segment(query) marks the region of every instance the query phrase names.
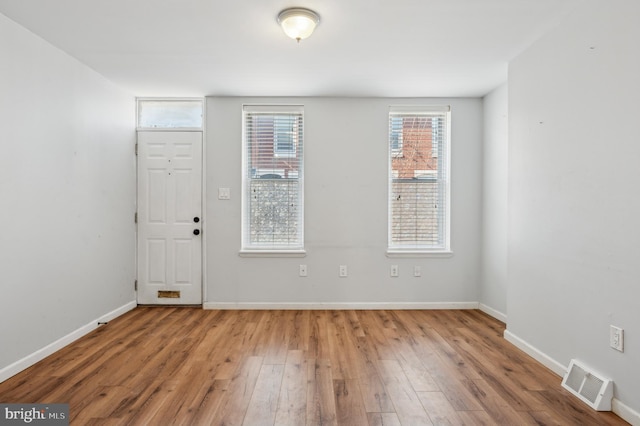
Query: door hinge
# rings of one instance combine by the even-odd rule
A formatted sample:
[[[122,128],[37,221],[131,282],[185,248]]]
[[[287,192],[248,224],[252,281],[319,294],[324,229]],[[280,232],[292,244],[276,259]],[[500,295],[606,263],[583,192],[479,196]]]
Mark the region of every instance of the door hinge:
[[[135,146],[135,154],[137,157],[138,153],[138,143],[136,143]]]
[[[134,223],[136,223],[137,225],[138,221],[138,214],[136,211],[134,214]]]
[[[134,283],[134,290],[137,291],[138,289],[138,280],[135,280]]]

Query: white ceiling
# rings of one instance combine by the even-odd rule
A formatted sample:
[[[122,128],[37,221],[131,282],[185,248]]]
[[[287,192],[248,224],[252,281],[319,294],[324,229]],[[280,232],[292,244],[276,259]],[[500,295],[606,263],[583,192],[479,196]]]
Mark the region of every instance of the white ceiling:
[[[193,96],[216,95],[251,96],[391,96],[395,97],[450,96],[481,96],[506,81],[508,61],[552,27],[581,0],[222,0],[0,0],[0,12],[71,55],[137,96]],[[312,8],[322,17],[314,35],[298,44],[285,36],[275,21],[281,9],[294,6]]]

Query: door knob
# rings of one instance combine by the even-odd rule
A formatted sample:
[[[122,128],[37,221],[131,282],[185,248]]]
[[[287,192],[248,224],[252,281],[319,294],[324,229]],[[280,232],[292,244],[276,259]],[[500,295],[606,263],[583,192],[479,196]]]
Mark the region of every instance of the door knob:
[[[198,217],[194,217],[193,221],[196,223],[198,223],[200,220],[200,218]]]
[[[200,230],[199,229],[195,229],[194,231],[193,229],[193,233],[194,235],[198,235],[200,234]]]

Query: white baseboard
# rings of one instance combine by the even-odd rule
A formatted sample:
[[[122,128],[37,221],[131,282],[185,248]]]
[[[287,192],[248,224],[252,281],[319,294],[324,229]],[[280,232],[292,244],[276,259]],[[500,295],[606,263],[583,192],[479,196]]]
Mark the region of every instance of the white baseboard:
[[[94,330],[99,327],[98,323],[103,323],[108,322],[133,309],[137,306],[137,301],[132,301],[79,328],[48,345],[4,368],[0,369],[0,383],[24,370],[64,347]]]
[[[244,309],[249,310],[408,310],[467,309],[478,309],[478,302],[432,302],[422,303],[406,302],[392,303],[360,302],[356,303],[338,302],[329,302],[325,303],[311,302],[307,303],[289,302],[280,303],[228,302],[205,302],[202,309],[213,310],[240,310]]]
[[[479,305],[479,309],[485,313],[502,322],[506,324],[507,322],[507,318],[506,314],[503,313],[488,306],[484,304],[480,303]]]
[[[504,338],[545,366],[562,378],[566,372],[568,367],[563,365],[528,343],[507,330],[504,333]],[[612,412],[614,413],[624,420],[635,426],[640,426],[640,413],[639,413],[615,398],[612,398]]]
[[[567,367],[556,361],[527,342],[513,334],[509,330],[505,330],[504,334],[504,338],[508,341],[513,344],[521,350],[529,355],[549,369],[559,376],[562,377],[566,371]]]
[[[632,409],[615,398],[613,398],[612,403],[612,411],[621,418],[629,423],[634,426],[640,426],[640,413]]]

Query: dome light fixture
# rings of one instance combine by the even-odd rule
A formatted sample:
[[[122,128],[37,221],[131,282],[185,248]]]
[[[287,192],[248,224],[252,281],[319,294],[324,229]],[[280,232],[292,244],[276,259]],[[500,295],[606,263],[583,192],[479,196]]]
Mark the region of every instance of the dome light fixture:
[[[300,42],[300,40],[308,38],[313,32],[320,20],[318,14],[311,10],[303,8],[290,8],[284,10],[279,13],[277,20],[280,25],[287,36]]]

